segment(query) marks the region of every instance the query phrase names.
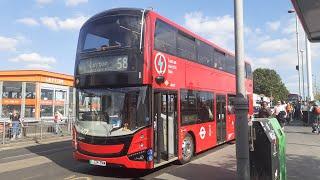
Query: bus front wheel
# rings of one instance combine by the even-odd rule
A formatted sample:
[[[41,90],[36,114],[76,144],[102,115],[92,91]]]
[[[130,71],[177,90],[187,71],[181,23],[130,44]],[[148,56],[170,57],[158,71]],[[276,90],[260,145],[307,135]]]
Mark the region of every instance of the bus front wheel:
[[[180,161],[181,164],[184,164],[190,161],[193,156],[194,152],[194,142],[192,136],[188,133],[187,133],[184,138],[182,144],[182,159]]]

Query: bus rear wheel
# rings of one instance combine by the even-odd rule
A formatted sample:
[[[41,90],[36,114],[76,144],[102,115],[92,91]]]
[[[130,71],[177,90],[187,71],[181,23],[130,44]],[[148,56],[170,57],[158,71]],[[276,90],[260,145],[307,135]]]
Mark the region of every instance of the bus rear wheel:
[[[184,164],[190,161],[193,156],[194,152],[194,142],[192,136],[188,133],[187,133],[184,138],[182,142],[182,159],[180,161],[181,164]]]

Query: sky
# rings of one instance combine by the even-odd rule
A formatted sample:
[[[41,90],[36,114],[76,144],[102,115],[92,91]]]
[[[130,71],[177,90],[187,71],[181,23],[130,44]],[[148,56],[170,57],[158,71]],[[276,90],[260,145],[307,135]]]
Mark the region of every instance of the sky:
[[[0,20],[2,24],[0,31],[0,70],[29,69],[41,69],[73,75],[75,55],[79,30],[82,24],[90,17],[102,11],[113,8],[122,7],[153,8],[155,11],[205,38],[229,50],[234,52],[234,19],[233,0],[163,0],[47,0],[0,0]],[[295,68],[297,61],[295,25],[295,15],[286,13],[292,6],[290,0],[244,0],[245,47],[245,58],[252,63],[253,68],[268,68],[276,70],[291,93],[298,93],[298,74]],[[320,44],[311,44],[312,54],[312,69],[315,79],[319,85],[320,75],[319,71],[320,63]],[[299,26],[300,46],[305,51],[305,37],[303,29]]]

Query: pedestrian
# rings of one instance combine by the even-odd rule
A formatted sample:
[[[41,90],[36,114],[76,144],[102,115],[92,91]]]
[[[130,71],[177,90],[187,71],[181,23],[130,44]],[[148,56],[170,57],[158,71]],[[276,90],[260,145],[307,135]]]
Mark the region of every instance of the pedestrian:
[[[302,120],[302,116],[301,105],[301,101],[299,100],[295,105],[295,111],[293,112],[295,112],[294,116],[295,120],[299,120],[298,121]]]
[[[282,128],[284,126],[286,115],[286,111],[284,107],[281,103],[281,101],[278,101],[276,106],[274,108],[274,114],[278,121]]]
[[[308,115],[309,107],[307,103],[308,102],[303,102],[301,108],[302,114],[302,118],[304,126],[307,126],[308,124]]]
[[[20,125],[21,119],[19,114],[17,110],[13,110],[13,112],[10,116],[10,118],[12,125],[12,135],[11,139],[13,140],[17,138],[19,136],[20,130]]]
[[[60,125],[62,118],[62,114],[58,111],[57,110],[54,117],[55,129],[55,134],[61,134],[62,136],[62,127],[61,129]]]
[[[320,131],[319,127],[320,113],[320,106],[317,106],[319,105],[315,102],[313,102],[313,104],[310,110],[312,112],[310,113],[312,116],[313,117],[309,119],[312,119],[312,132],[315,133],[319,133],[319,129]]]
[[[293,105],[292,107],[291,103],[288,102],[286,106],[287,118],[287,124],[288,124],[292,121],[293,111]]]
[[[265,102],[262,102],[261,107],[258,114],[258,118],[269,118],[272,114],[271,110],[268,106],[267,102],[263,101]]]

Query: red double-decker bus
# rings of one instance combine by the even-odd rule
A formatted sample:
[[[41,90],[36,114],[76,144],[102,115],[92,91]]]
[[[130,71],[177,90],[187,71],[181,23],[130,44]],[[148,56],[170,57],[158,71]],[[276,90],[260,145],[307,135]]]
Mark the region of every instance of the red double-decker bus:
[[[93,165],[108,166],[122,166],[127,168],[150,169],[177,160],[183,163],[190,161],[193,155],[218,145],[235,139],[235,122],[234,103],[236,90],[235,75],[235,59],[233,54],[202,38],[153,11],[129,8],[119,8],[105,11],[90,18],[83,26],[80,32],[75,65],[75,85],[77,89],[77,118],[74,128],[73,138],[74,156],[77,160],[86,161]],[[250,63],[245,63],[246,86],[249,102],[249,113],[252,114],[252,75]]]

